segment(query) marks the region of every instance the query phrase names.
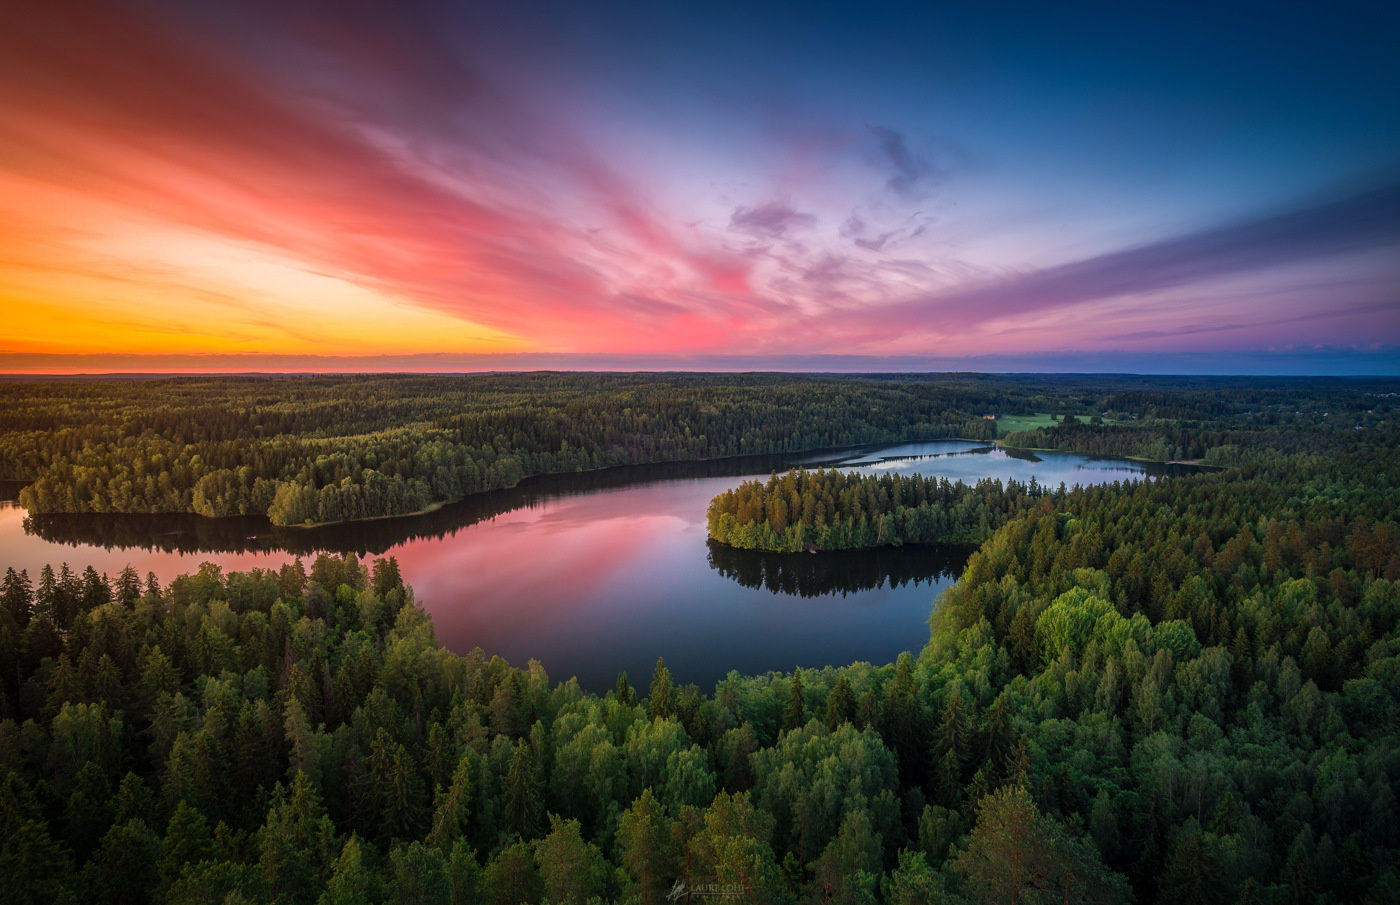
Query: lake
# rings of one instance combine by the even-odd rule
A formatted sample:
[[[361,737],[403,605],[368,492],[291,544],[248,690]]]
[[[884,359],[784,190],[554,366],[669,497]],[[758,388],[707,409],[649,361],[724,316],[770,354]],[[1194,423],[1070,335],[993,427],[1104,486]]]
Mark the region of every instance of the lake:
[[[477,646],[519,665],[538,658],[556,682],[573,675],[595,692],[611,687],[620,668],[644,691],[657,656],[664,656],[676,680],[709,689],[732,669],[747,674],[865,660],[881,664],[924,645],[933,600],[958,576],[970,550],[959,547],[907,547],[848,553],[774,555],[735,550],[708,542],[704,517],[710,498],[744,480],[796,465],[826,465],[867,472],[935,475],[970,482],[986,477],[1075,485],[1138,480],[1150,473],[1143,463],[1050,452],[1012,452],[964,441],[935,441],[834,452],[631,467],[526,480],[516,489],[484,494],[421,516],[311,529],[278,529],[259,518],[211,520],[195,516],[27,516],[12,498],[0,504],[0,565],[27,569],[33,578],[45,563],[94,567],[112,576],[129,564],[164,581],[211,561],[226,571],[282,565],[290,556],[350,552],[363,556],[394,555],[420,603],[432,614],[439,640],[461,654]]]

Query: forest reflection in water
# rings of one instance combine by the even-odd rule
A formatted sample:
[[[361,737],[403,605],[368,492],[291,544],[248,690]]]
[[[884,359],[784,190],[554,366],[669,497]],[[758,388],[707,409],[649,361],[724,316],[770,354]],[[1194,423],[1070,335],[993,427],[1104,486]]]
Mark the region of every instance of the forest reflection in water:
[[[1141,463],[1041,452],[1025,456],[967,441],[943,440],[862,449],[631,467],[528,479],[513,489],[483,494],[417,516],[311,528],[277,528],[261,518],[208,519],[192,515],[27,515],[15,502],[0,502],[0,561],[36,576],[45,563],[68,563],[115,575],[128,564],[164,582],[208,562],[226,571],[279,567],[291,557],[324,553],[395,557],[446,647],[463,654],[477,647],[521,665],[537,657],[558,680],[576,675],[584,686],[598,691],[611,686],[619,669],[643,677],[663,655],[677,680],[710,686],[733,668],[744,674],[864,660],[882,663],[923,644],[933,601],[960,574],[968,549],[929,546],[778,556],[709,545],[704,517],[711,497],[741,482],[795,466],[833,466],[872,473],[929,474],[956,480],[1035,480],[1051,486],[1141,480],[1152,472]],[[0,487],[13,500],[20,487]]]
[[[310,527],[280,527],[259,516],[211,518],[181,513],[137,514],[120,513],[26,514],[23,530],[53,544],[153,551],[182,554],[283,552],[299,557],[325,552],[368,556],[381,555],[406,542],[446,537],[464,528],[514,510],[536,506],[555,499],[642,484],[685,479],[755,476],[799,466],[816,467],[878,452],[885,447],[875,447],[652,464],[530,477],[513,488],[481,493],[417,515]],[[0,501],[15,501],[23,483],[0,481]],[[935,441],[937,445],[976,446],[962,441]]]
[[[974,547],[958,545],[915,545],[848,551],[808,553],[771,553],[737,549],[711,540],[708,544],[710,565],[721,574],[748,588],[764,589],[776,594],[804,597],[815,597],[836,594],[841,596],[886,587],[932,585],[940,579],[950,580],[957,578]]]

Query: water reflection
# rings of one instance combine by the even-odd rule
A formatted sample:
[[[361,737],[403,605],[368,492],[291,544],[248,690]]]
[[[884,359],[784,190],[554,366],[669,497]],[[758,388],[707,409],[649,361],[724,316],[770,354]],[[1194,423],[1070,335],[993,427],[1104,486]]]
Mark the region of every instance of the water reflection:
[[[113,575],[129,564],[164,581],[211,561],[226,571],[278,567],[292,555],[309,556],[321,552],[395,556],[445,646],[462,654],[477,646],[519,665],[538,657],[557,680],[576,675],[586,688],[609,688],[621,668],[643,681],[658,656],[664,656],[678,680],[710,687],[732,668],[746,674],[864,660],[884,662],[924,644],[932,601],[958,576],[968,551],[955,547],[910,547],[859,552],[786,556],[720,548],[707,542],[704,515],[710,498],[741,481],[798,466],[837,465],[859,471],[927,474],[973,482],[985,477],[1036,481],[1051,486],[1141,479],[1150,472],[1140,463],[1040,452],[1025,457],[969,441],[938,441],[809,454],[642,466],[530,479],[514,489],[477,496],[420,516],[310,529],[275,528],[262,518],[208,519],[190,515],[53,515],[28,517],[16,504],[0,502],[0,563],[37,574],[44,563],[69,562]],[[0,498],[18,493],[18,485],[0,485]]]
[[[187,514],[46,514],[25,516],[24,531],[52,544],[186,554],[276,552],[304,556],[324,552],[380,555],[411,541],[446,537],[464,528],[517,509],[538,506],[550,500],[654,482],[722,477],[753,477],[791,468],[829,466],[906,474],[934,474],[971,483],[985,477],[1024,481],[1035,479],[1048,486],[1140,479],[1143,475],[1178,474],[1198,470],[1193,466],[1168,466],[994,447],[965,441],[936,441],[850,449],[634,466],[529,478],[513,489],[478,494],[421,515],[310,528],[274,526],[261,516],[213,519]],[[0,481],[0,501],[15,500],[23,483]]]
[[[721,574],[748,588],[764,589],[776,594],[803,597],[835,595],[843,596],[876,589],[926,585],[933,587],[937,582],[955,579],[965,564],[972,548],[959,545],[916,545],[855,551],[783,554],[738,549],[709,541],[709,564]]]
[[[261,516],[211,519],[190,514],[117,514],[103,513],[27,515],[23,530],[51,543],[186,554],[282,552],[293,555],[312,555],[322,552],[380,555],[411,541],[446,537],[461,529],[514,510],[542,505],[550,500],[654,482],[721,477],[750,477],[799,466],[858,465],[867,455],[887,448],[877,446],[806,453],[734,457],[707,461],[663,463],[528,478],[514,488],[478,494],[421,515],[315,527],[277,527]],[[958,441],[938,441],[927,444],[911,444],[891,449],[944,448],[960,451],[974,445]],[[0,481],[0,501],[16,499],[23,483]],[[887,461],[887,455],[870,461]]]

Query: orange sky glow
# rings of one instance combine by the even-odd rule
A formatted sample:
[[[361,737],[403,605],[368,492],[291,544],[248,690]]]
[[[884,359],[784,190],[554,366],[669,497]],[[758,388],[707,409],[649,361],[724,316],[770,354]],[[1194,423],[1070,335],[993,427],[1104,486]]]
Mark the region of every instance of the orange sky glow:
[[[447,22],[457,7],[412,3],[395,13],[253,3],[245,7],[55,0],[7,23],[0,52],[0,371],[274,369],[335,357],[410,359],[436,355],[744,356],[759,364],[786,356],[1033,356],[1056,351],[1143,356],[1321,349],[1392,357],[1400,337],[1399,182],[1381,177],[1370,144],[1297,152],[1288,193],[1237,144],[1268,134],[1266,122],[1218,141],[1238,158],[1228,189],[1195,190],[1215,179],[1215,157],[1198,172],[1160,164],[1147,179],[1151,134],[1118,165],[1083,153],[1105,145],[1096,137],[1047,158],[1037,117],[979,119],[977,102],[954,102],[887,73],[870,87],[794,56],[786,84],[757,58],[699,81],[680,58],[671,73],[638,52],[639,79],[624,55],[554,54],[530,25],[517,45],[502,22]],[[1113,134],[1129,143],[1132,123],[1119,116]],[[1347,159],[1351,170],[1328,173],[1319,162]],[[1051,122],[1050,133],[1073,145],[1076,135]]]

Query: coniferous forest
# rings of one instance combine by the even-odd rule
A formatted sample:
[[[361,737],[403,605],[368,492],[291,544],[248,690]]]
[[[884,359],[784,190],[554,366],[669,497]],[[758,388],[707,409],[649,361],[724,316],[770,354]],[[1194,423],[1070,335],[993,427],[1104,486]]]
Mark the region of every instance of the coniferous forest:
[[[1400,905],[1400,3],[944,3],[492,0],[0,0],[0,413],[0,905]]]
[[[829,551],[909,544],[979,543],[1010,518],[1026,513],[1036,501],[1048,495],[1053,503],[1064,500],[1065,492],[1049,493],[1039,485],[983,479],[975,485],[918,475],[857,475],[833,469],[795,470],[765,481],[749,481],[712,499],[707,515],[709,535],[714,540],[737,548],[773,552]]]
[[[21,502],[33,513],[112,513],[190,512],[205,516],[265,515],[276,525],[320,524],[410,514],[469,494],[514,486],[524,477],[621,465],[793,451],[897,440],[965,436],[991,440],[995,429],[975,413],[1003,397],[969,380],[939,383],[844,378],[528,374],[465,378],[413,377],[191,379],[0,385],[0,479],[23,481]]]
[[[1031,447],[1209,461],[1218,468],[1149,481],[1066,490],[798,471],[743,486],[716,501],[709,523],[719,541],[769,551],[956,540],[980,544],[955,585],[930,605],[930,631],[896,661],[727,678],[710,690],[674,682],[664,663],[599,695],[533,661],[522,669],[480,650],[461,655],[445,650],[394,560],[325,556],[237,574],[208,567],[171,581],[57,563],[37,574],[8,569],[0,589],[0,873],[8,902],[549,903],[715,901],[766,903],[1382,903],[1400,900],[1400,440],[1394,382],[944,377],[891,379],[522,375],[484,378],[254,379],[0,384],[0,461],[36,510],[266,512],[274,521],[299,522],[399,513],[532,474],[641,461],[994,432],[988,412],[1076,415],[1008,439]]]

